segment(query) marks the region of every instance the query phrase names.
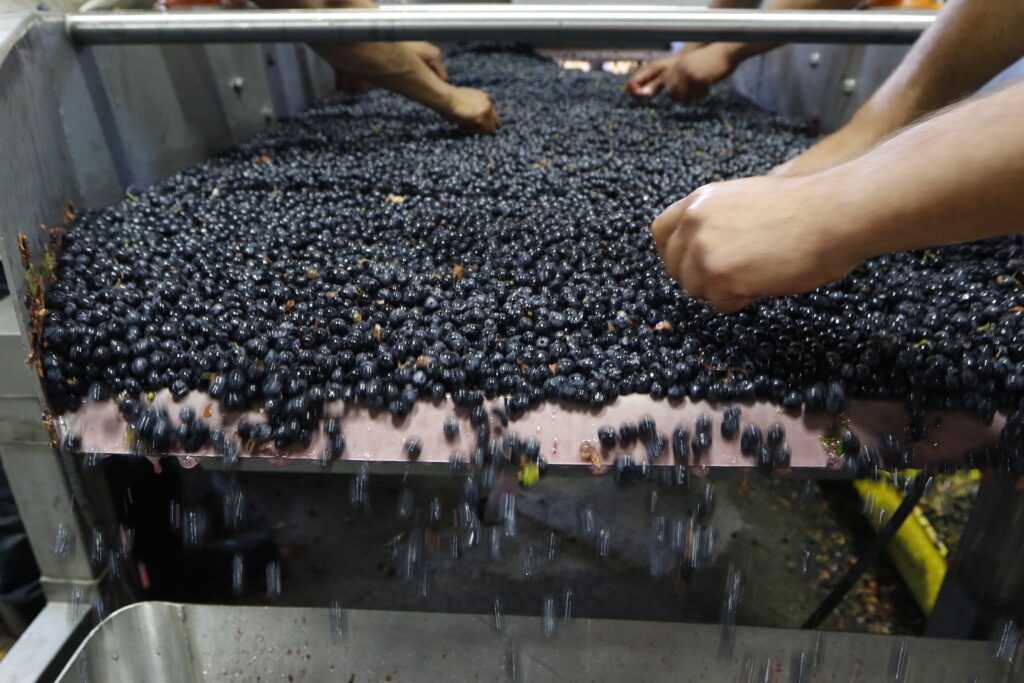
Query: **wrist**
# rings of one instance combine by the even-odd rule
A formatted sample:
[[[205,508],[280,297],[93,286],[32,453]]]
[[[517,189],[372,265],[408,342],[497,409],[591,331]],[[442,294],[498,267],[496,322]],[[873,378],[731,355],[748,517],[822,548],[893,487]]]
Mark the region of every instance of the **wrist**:
[[[824,236],[834,257],[846,264],[848,269],[868,259],[900,249],[899,236],[892,226],[903,225],[900,213],[903,209],[897,193],[892,191],[895,186],[888,184],[868,155],[801,179],[813,186],[815,192],[827,197],[825,206],[818,209],[830,217]]]
[[[831,280],[840,279],[862,262],[886,252],[879,238],[884,235],[886,207],[874,197],[868,198],[871,193],[870,185],[845,170],[845,165],[809,175],[787,177],[783,179],[789,186],[783,190],[801,198],[798,211],[802,214],[828,218],[814,220],[815,230],[806,236],[814,243],[813,250],[817,255],[821,270]]]
[[[719,76],[719,80],[726,78],[730,75],[750,56],[747,45],[742,43],[715,43],[709,45],[706,49],[714,51],[721,66]]]

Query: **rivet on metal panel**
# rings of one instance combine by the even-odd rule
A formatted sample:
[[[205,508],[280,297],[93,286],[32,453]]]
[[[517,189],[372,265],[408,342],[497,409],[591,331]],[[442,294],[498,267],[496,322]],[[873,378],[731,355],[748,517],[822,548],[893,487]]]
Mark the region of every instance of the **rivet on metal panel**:
[[[850,77],[843,80],[842,87],[843,93],[846,95],[850,95],[856,90],[857,82],[855,78]]]
[[[273,107],[269,105],[264,105],[260,111],[266,125],[267,124],[272,123],[276,119]]]
[[[229,81],[229,85],[233,91],[237,94],[241,94],[244,87],[245,82],[243,77],[239,76],[233,76]]]
[[[821,59],[821,52],[814,52],[809,55],[808,63],[811,68],[816,68],[820,65]]]

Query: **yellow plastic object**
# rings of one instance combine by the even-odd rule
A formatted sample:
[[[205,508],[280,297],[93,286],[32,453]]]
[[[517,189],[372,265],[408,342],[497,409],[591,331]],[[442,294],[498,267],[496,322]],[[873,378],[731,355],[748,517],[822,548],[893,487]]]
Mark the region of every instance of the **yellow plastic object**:
[[[912,512],[889,544],[887,552],[924,613],[929,614],[933,609],[947,569],[946,556],[948,552],[918,506]],[[870,523],[877,529],[896,511],[902,501],[903,495],[887,481],[883,480],[859,480],[854,482],[854,487],[865,504]]]
[[[540,472],[538,466],[533,463],[527,463],[518,470],[518,481],[525,487],[530,487],[537,483],[540,477]]]

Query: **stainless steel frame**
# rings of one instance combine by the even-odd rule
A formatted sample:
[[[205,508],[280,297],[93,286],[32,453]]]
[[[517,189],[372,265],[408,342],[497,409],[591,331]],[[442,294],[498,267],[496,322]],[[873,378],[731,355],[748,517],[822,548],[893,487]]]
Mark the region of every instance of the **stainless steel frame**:
[[[144,187],[249,136],[272,118],[300,112],[330,88],[332,74],[301,45],[153,45],[163,43],[486,38],[608,45],[688,39],[710,39],[909,43],[935,19],[932,13],[799,13],[714,12],[648,7],[505,7],[396,8],[321,13],[239,12],[131,13],[53,16],[25,12],[0,14],[0,123],[5,151],[0,169],[0,250],[12,296],[0,304],[0,452],[44,577],[50,605],[0,667],[0,680],[52,679],[53,663],[83,622],[66,618],[79,596],[90,593],[100,577],[86,560],[88,529],[106,518],[105,510],[87,508],[77,462],[55,450],[40,418],[43,408],[38,378],[22,361],[29,352],[25,273],[17,245],[19,234],[26,236],[33,265],[40,265],[50,227],[62,224],[65,201],[79,207],[102,206],[120,198],[128,187]],[[679,644],[677,657],[706,656],[718,627],[683,627],[667,642],[661,625],[603,625],[590,622],[573,629],[594,628],[612,656],[595,647],[571,655],[565,639],[543,640],[524,635],[523,665],[540,677],[549,659],[565,648],[559,670],[574,673],[584,666],[613,667],[639,651],[659,660],[670,642]],[[129,632],[149,652],[159,645],[140,624],[179,624],[172,647],[233,635],[215,608],[137,604],[97,633]],[[377,642],[420,646],[422,634],[452,629],[466,635],[465,644],[481,629],[481,617],[364,614],[349,617]],[[813,640],[782,632],[750,646],[753,663],[813,647]],[[836,640],[865,653],[865,662],[877,662],[878,639],[836,633]],[[493,664],[431,660],[427,663],[450,680],[477,666],[492,672]],[[921,641],[921,667],[940,661],[948,672],[948,658],[937,656],[960,645]],[[273,622],[301,621],[308,611],[266,611]],[[511,619],[510,633],[539,633],[536,620]],[[233,612],[228,618],[254,625],[263,608]],[[65,556],[53,550],[58,533],[65,534],[75,551]],[[963,643],[964,662],[980,661],[981,646]],[[493,640],[480,652],[502,658],[507,652]],[[128,670],[111,658],[101,670],[117,676]],[[379,649],[366,651],[359,667],[382,655]],[[248,644],[260,629],[242,630]],[[411,655],[403,666],[424,665]],[[109,47],[103,43],[136,43],[131,46]],[[575,455],[566,447],[566,465]],[[186,624],[202,626],[186,634]]]
[[[147,602],[134,604],[111,615],[92,632],[58,679],[62,682],[151,683],[218,680],[373,681],[662,681],[716,683],[775,681],[983,681],[994,683],[1013,680],[1012,664],[994,657],[985,643],[760,628],[591,619],[563,620],[559,615],[546,626],[540,617],[434,614],[383,611],[214,606]]]
[[[83,44],[296,41],[424,40],[447,41],[470,39],[612,46],[687,40],[719,40],[785,42],[911,43],[935,20],[934,12],[897,12],[700,10],[661,6],[550,6],[450,5],[384,7],[368,10],[271,11],[203,11],[162,14],[143,12],[70,14],[64,19],[71,39]]]

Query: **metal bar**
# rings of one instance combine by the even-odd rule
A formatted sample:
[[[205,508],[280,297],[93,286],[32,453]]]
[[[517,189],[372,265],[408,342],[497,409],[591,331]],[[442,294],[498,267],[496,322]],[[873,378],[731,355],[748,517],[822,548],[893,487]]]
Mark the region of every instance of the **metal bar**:
[[[657,6],[581,6],[435,5],[428,8],[398,6],[373,9],[232,11],[80,13],[66,15],[66,29],[74,40],[85,44],[239,42],[322,42],[423,40],[450,41],[470,39],[533,43],[627,45],[678,40],[726,40],[750,42],[851,43],[911,43],[935,20],[934,12],[788,11],[704,10]]]
[[[924,494],[930,477],[921,473],[911,481],[903,501],[886,524],[877,533],[871,544],[826,597],[815,611],[802,625],[801,629],[816,629],[840,603],[866,570],[875,565],[888,545]]]

